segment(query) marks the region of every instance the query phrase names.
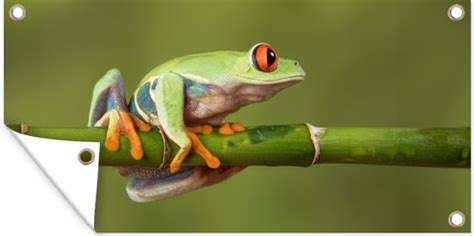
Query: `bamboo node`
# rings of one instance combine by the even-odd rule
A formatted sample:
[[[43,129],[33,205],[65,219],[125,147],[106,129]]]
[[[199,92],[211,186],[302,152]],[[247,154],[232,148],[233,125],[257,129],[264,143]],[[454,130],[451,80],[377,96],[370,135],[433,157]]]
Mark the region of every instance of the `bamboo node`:
[[[319,128],[312,125],[308,123],[305,123],[310,133],[310,137],[314,147],[314,156],[311,165],[315,165],[314,164],[319,161],[320,151],[319,141],[318,138],[325,134],[326,128]]]

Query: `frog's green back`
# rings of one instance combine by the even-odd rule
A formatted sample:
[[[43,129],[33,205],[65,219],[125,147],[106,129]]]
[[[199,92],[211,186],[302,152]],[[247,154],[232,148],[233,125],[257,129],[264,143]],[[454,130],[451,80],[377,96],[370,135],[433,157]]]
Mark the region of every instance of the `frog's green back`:
[[[211,83],[223,85],[224,84],[254,84],[277,83],[294,79],[295,78],[303,78],[306,74],[297,61],[289,59],[280,58],[274,49],[268,44],[262,43],[257,43],[248,52],[226,51],[219,51],[204,53],[190,55],[173,59],[160,65],[147,74],[140,83],[139,87],[147,81],[155,78],[166,72],[171,72],[176,73],[183,77],[193,80],[199,83]],[[257,51],[261,52],[257,58]],[[272,66],[270,67],[268,61]]]
[[[228,51],[214,51],[216,52],[211,52],[195,54],[185,56],[172,59],[158,66],[152,70],[143,78],[139,84],[139,87],[148,80],[153,77],[153,78],[165,72],[171,71],[182,74],[190,74],[211,80],[224,79],[222,75],[227,75],[231,72],[239,58],[246,56],[246,52]]]

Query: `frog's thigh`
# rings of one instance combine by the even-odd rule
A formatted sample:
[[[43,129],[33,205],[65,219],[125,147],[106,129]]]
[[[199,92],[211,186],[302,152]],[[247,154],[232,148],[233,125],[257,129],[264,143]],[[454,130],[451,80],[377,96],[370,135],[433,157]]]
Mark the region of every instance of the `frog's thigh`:
[[[172,73],[167,73],[159,77],[157,86],[151,89],[154,97],[154,101],[158,115],[158,117],[160,124],[167,136],[181,147],[190,146],[191,144],[189,139],[186,134],[184,129],[185,127],[183,118],[184,100],[184,84],[181,77]]]
[[[162,128],[166,135],[180,147],[180,149],[173,159],[171,166],[171,171],[174,172],[178,170],[191,149],[191,141],[188,137],[185,131],[185,127],[183,118],[184,102],[184,84],[182,79],[180,76],[173,73],[165,73],[158,78],[158,83],[156,87],[152,88],[152,92],[154,97],[154,101],[158,115],[158,118]]]

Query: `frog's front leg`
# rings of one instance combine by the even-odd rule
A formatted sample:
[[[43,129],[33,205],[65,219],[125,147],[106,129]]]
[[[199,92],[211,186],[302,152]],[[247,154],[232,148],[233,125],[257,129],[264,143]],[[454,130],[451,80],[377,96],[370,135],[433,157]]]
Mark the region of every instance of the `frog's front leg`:
[[[191,148],[199,155],[203,157],[209,167],[214,169],[220,167],[220,160],[207,150],[200,141],[196,134],[189,128],[184,125],[184,102],[185,96],[183,79],[178,75],[171,72],[167,72],[156,79],[157,85],[152,89],[159,122],[161,127],[169,138],[177,144],[180,148],[170,164],[170,172],[173,173],[177,172],[180,168],[185,158],[188,154]]]
[[[140,140],[136,132],[135,127],[137,127],[142,131],[148,131],[152,128],[131,113],[130,114],[125,98],[124,86],[120,71],[116,69],[111,69],[97,82],[94,88],[90,111],[88,126],[91,127],[108,127],[107,135],[105,145],[110,151],[116,151],[119,147],[120,142],[119,139],[121,134],[127,137],[131,143],[131,154],[134,159],[138,160],[142,158],[143,152]]]

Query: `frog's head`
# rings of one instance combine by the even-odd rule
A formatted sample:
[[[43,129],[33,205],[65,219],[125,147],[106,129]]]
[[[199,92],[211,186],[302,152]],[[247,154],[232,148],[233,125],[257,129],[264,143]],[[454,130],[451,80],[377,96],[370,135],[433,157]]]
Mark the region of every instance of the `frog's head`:
[[[253,46],[249,51],[238,58],[233,68],[235,80],[239,81],[239,93],[252,100],[248,102],[258,102],[266,100],[281,90],[304,80],[305,73],[300,64],[295,60],[280,58],[276,50],[271,45],[264,43],[260,43]]]
[[[199,84],[207,84],[211,86],[206,87],[211,94],[222,93],[233,96],[232,101],[227,101],[223,106],[235,108],[252,103],[265,101],[283,89],[302,81],[305,75],[304,71],[298,62],[290,59],[280,58],[276,50],[268,44],[264,43],[255,44],[248,52],[222,51],[191,55],[183,58],[179,58],[175,61],[171,61],[175,67],[174,71],[191,80]],[[197,93],[202,97],[202,92],[200,89]]]

